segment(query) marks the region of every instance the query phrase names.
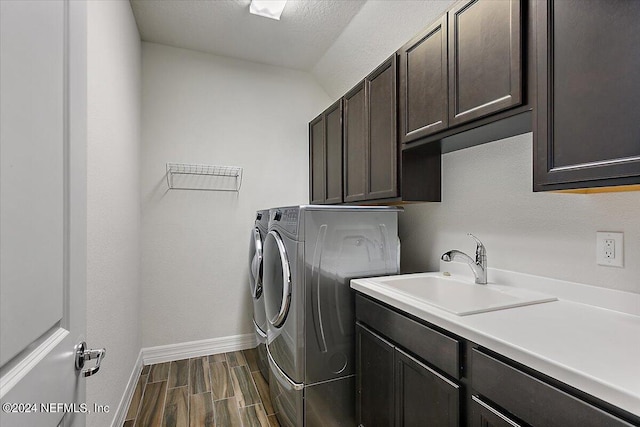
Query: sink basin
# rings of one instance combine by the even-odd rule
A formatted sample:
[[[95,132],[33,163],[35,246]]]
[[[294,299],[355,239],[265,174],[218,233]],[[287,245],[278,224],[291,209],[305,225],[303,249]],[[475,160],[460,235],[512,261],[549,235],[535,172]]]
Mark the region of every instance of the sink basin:
[[[557,297],[511,286],[502,286],[497,284],[479,285],[463,279],[445,276],[441,273],[421,273],[368,279],[369,282],[427,304],[460,316],[540,303],[555,301]]]

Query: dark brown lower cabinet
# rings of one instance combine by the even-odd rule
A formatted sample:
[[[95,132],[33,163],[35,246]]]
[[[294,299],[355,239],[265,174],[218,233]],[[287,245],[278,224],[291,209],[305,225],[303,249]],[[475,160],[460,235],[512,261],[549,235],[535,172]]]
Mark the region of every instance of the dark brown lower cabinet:
[[[368,329],[357,323],[356,328],[356,369],[357,373],[356,386],[356,413],[359,426],[394,426],[394,369],[394,346]]]
[[[640,417],[583,392],[437,326],[358,293],[356,297],[356,411],[358,425],[364,427],[406,426],[451,427],[457,426],[482,427],[640,427]]]
[[[566,392],[547,382],[535,377],[524,371],[508,364],[498,358],[474,348],[471,352],[471,381],[473,390],[479,395],[495,403],[531,426],[558,427],[630,427],[638,424],[632,424],[594,405]]]
[[[357,387],[357,414],[359,426],[430,426],[457,427],[459,423],[459,386],[364,326],[358,323],[356,327]]]
[[[395,397],[396,403],[396,426],[430,426],[457,427],[459,423],[459,386],[401,350],[396,348],[394,353],[396,369],[395,383],[396,391]]]

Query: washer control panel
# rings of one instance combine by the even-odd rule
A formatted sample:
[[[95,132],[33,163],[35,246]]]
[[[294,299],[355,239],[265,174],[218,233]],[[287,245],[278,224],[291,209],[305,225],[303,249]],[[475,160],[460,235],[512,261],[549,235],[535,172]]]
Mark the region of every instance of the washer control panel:
[[[285,209],[282,213],[282,222],[286,223],[288,225],[297,225],[298,221],[299,213],[299,209]]]
[[[298,222],[300,211],[298,208],[286,208],[282,209],[275,209],[270,212],[272,217],[271,221],[288,232],[295,235],[297,232],[298,226]]]

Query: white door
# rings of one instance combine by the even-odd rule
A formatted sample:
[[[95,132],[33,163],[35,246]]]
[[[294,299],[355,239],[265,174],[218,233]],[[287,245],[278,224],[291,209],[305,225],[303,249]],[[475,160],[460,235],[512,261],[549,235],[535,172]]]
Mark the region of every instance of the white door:
[[[0,400],[2,404],[0,423],[1,427],[20,426],[84,426],[85,410],[85,379],[75,367],[75,346],[85,335],[86,218],[86,5],[84,1],[53,0],[33,1],[0,0]]]

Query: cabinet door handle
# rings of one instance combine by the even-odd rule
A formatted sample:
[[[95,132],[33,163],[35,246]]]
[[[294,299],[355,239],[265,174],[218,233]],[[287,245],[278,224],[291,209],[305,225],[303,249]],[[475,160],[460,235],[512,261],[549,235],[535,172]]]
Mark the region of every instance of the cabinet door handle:
[[[395,349],[396,351],[429,372],[436,377],[441,380],[453,387],[459,390],[459,385],[452,381],[433,369],[410,355],[396,346]]]
[[[485,409],[501,419],[511,426],[516,427],[522,427],[521,425],[515,422],[503,414],[484,402],[475,395],[473,395],[472,400],[476,403],[481,406]]]

